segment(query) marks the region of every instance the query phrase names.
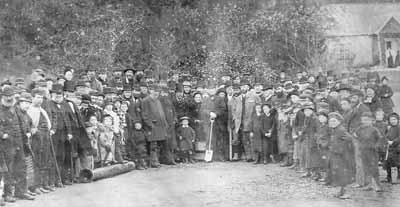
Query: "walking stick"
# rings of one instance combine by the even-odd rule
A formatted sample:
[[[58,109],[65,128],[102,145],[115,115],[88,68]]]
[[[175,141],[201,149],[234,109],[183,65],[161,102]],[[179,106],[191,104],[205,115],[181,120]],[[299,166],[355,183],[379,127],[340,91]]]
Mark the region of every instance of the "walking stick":
[[[233,155],[232,148],[232,129],[230,128],[228,132],[229,132],[229,161],[233,160],[232,159],[232,153]]]
[[[74,171],[73,155],[73,147],[72,140],[69,140],[69,142],[71,146],[70,161],[71,169],[71,173],[70,177],[71,179],[71,183],[74,183],[74,173],[75,169]]]
[[[57,161],[55,152],[54,148],[53,139],[52,141],[52,136],[51,134],[49,139],[50,143],[51,153],[53,156],[52,155],[53,159],[53,162],[54,160],[57,175],[58,179],[58,181],[61,185],[62,181],[61,176],[59,168]]]
[[[386,149],[385,160],[386,162],[388,159],[389,153],[389,149],[390,145],[388,144]]]

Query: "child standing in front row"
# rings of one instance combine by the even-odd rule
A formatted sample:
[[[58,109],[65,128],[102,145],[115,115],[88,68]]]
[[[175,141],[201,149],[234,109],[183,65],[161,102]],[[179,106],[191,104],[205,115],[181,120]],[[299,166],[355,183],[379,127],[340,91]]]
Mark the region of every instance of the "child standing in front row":
[[[128,124],[128,126],[129,126],[133,127],[129,129],[130,133],[129,131],[126,142],[127,150],[127,155],[128,153],[130,159],[135,161],[136,167],[138,170],[142,170],[147,169],[147,165],[145,159],[146,161],[147,155],[146,140],[145,133],[142,127],[142,123],[141,120],[137,119],[135,120],[130,120]]]
[[[325,183],[325,184],[329,184],[329,179],[328,175],[329,169],[329,145],[330,141],[328,121],[328,117],[329,111],[323,109],[318,112],[319,127],[318,128],[316,135],[317,142],[319,151],[320,151],[321,161],[321,178],[318,180]]]
[[[253,164],[259,164],[264,161],[262,160],[264,159],[263,152],[263,137],[261,133],[262,122],[262,115],[263,115],[262,111],[261,104],[256,104],[254,113],[253,114],[251,121],[251,131],[250,136],[253,140],[254,146],[253,145],[255,156],[255,163]]]
[[[275,124],[275,118],[271,113],[271,106],[268,104],[263,104],[262,108],[263,112],[263,114],[261,118],[261,133],[262,145],[263,163],[266,164],[268,163],[268,159],[271,154],[272,135]]]
[[[195,133],[194,129],[189,126],[189,117],[185,117],[180,118],[181,122],[181,125],[177,130],[179,152],[182,160],[186,163],[191,162],[189,163],[194,163],[193,156],[193,144],[195,140]]]
[[[103,118],[103,125],[100,129],[99,140],[99,156],[101,164],[101,166],[108,165],[115,163],[115,157],[114,159],[115,151],[115,142],[113,117],[110,115],[106,114]]]
[[[376,147],[378,143],[381,138],[381,135],[377,128],[373,127],[373,122],[374,118],[372,112],[364,112],[361,116],[361,127],[357,128],[353,135],[355,139],[359,140],[360,145],[362,150],[361,153],[361,158],[363,170],[366,179],[366,183],[369,183],[373,185],[374,189],[378,192],[382,191],[380,184],[379,178],[378,159],[378,153]]]

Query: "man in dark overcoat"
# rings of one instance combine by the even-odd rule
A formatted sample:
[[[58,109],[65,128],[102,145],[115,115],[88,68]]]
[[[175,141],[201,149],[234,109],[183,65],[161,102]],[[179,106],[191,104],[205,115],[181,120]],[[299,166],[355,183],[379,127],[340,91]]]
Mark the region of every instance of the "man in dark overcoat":
[[[66,110],[66,114],[68,119],[71,124],[72,136],[73,137],[71,141],[66,143],[67,155],[68,159],[71,155],[73,162],[71,167],[75,180],[75,182],[79,181],[79,173],[82,167],[80,161],[84,161],[87,156],[91,155],[92,150],[89,138],[86,132],[85,127],[85,123],[79,109],[75,103],[74,104],[75,98],[75,84],[66,84],[64,87],[64,93],[65,97],[64,106]]]
[[[156,168],[161,167],[159,160],[161,147],[165,146],[166,137],[167,133],[168,125],[164,111],[161,103],[158,98],[159,98],[159,89],[154,86],[149,87],[150,95],[143,98],[142,103],[142,115],[144,126],[145,131],[146,129],[147,135],[147,140],[150,146],[150,167]]]

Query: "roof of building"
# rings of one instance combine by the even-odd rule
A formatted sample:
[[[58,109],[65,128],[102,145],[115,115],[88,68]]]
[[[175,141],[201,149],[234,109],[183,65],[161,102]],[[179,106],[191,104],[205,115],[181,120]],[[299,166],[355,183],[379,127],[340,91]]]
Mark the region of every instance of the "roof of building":
[[[342,36],[363,35],[367,35],[378,34],[384,29],[386,25],[391,24],[396,28],[400,25],[398,20],[400,20],[400,3],[372,3],[368,4],[332,4],[324,6],[321,8],[327,11],[328,15],[334,19],[333,24],[327,31],[327,36]]]

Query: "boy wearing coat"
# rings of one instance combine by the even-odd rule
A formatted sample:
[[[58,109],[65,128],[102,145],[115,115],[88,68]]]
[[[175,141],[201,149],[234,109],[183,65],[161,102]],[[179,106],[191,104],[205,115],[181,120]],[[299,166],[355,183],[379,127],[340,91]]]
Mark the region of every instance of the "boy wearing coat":
[[[361,117],[362,124],[354,133],[354,139],[358,139],[362,150],[361,151],[361,158],[363,170],[362,171],[366,179],[366,183],[370,182],[373,186],[376,192],[382,191],[379,181],[378,156],[377,152],[376,147],[378,143],[381,138],[381,135],[378,129],[373,126],[372,123],[374,118],[372,112],[364,112]]]
[[[138,170],[142,170],[147,169],[146,161],[147,155],[146,139],[144,130],[143,130],[141,121],[137,119],[138,120],[132,120],[132,122],[127,125],[132,125],[132,129],[130,129],[130,132],[127,141],[127,145],[128,153],[130,158],[135,161]]]
[[[194,129],[189,126],[189,117],[183,116],[185,117],[180,118],[181,122],[181,126],[178,127],[177,132],[178,144],[179,150],[181,157],[185,163],[189,162],[193,164],[194,163],[193,156],[193,144],[195,140],[195,133]]]
[[[261,131],[262,127],[262,115],[263,115],[262,111],[261,104],[256,104],[254,114],[253,112],[253,117],[251,120],[251,131],[250,136],[253,140],[254,145],[253,147],[255,155],[254,154],[255,162],[254,164],[259,164],[263,161],[264,157],[263,152],[263,142],[265,142],[262,135]]]

